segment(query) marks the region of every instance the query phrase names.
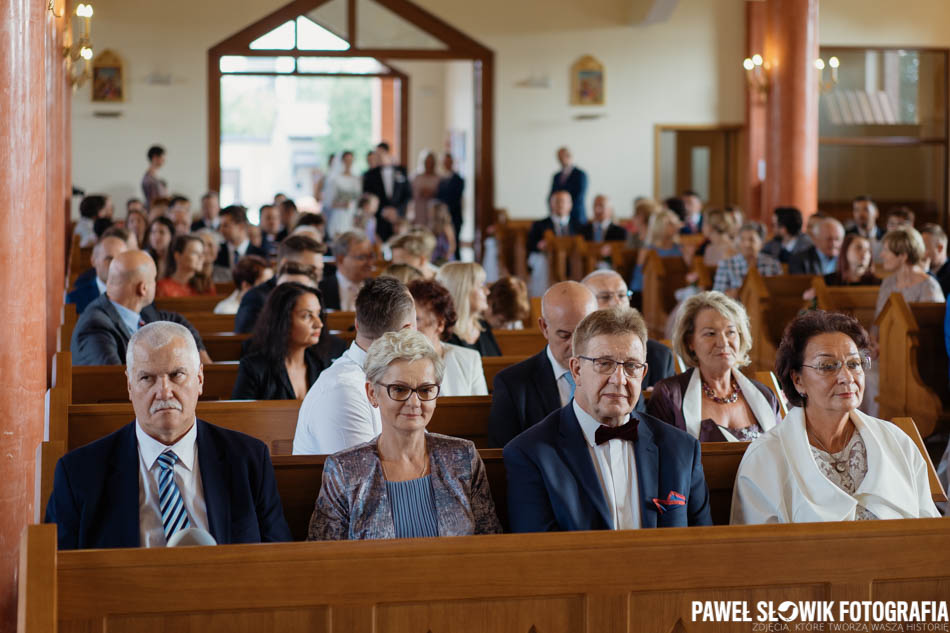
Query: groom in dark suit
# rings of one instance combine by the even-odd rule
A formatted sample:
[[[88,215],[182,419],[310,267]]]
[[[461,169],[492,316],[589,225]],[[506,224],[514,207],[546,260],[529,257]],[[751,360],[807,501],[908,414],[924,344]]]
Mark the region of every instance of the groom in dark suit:
[[[701,462],[700,445],[695,438],[651,416],[633,411],[640,395],[640,383],[646,370],[645,347],[647,332],[642,317],[630,307],[596,311],[585,318],[575,329],[570,370],[576,385],[573,400],[508,443],[503,452],[507,475],[510,525],[513,532],[567,531],[603,529],[626,529],[711,525],[709,497]]]
[[[179,530],[196,527],[210,533],[219,544],[291,541],[267,447],[257,439],[212,425],[195,417],[195,407],[203,385],[202,367],[193,338],[185,327],[168,321],[144,325],[131,339],[126,357],[128,387],[136,420],[108,436],[68,453],[57,463],[52,495],[47,506],[45,522],[58,524],[58,549],[134,547],[163,547]]]
[[[376,227],[377,233],[382,241],[388,240],[393,234],[393,225],[386,217],[386,210],[393,207],[399,216],[405,217],[407,204],[412,197],[412,191],[405,167],[396,164],[390,150],[388,143],[382,142],[376,147],[376,154],[381,164],[370,169],[363,175],[362,184],[363,193],[372,193],[379,199],[379,207],[376,214],[377,223]]]

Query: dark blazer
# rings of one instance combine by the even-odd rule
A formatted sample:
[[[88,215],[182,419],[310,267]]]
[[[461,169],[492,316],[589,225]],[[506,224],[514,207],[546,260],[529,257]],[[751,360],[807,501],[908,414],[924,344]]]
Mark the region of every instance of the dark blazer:
[[[543,219],[535,221],[531,226],[527,238],[527,245],[529,252],[538,252],[538,244],[543,238],[546,231],[549,230],[554,231],[554,222],[550,216]],[[580,233],[581,229],[581,225],[574,221],[573,217],[569,220],[568,229],[569,235],[576,235]]]
[[[77,314],[81,314],[90,303],[100,296],[99,288],[96,282],[96,276],[87,277],[82,283],[78,277],[76,283],[74,290],[70,292],[66,295],[66,303],[72,303],[76,305]]]
[[[489,445],[496,448],[503,447],[528,428],[542,420],[552,412],[561,407],[560,397],[552,367],[545,348],[537,354],[519,363],[510,366],[497,373],[493,381],[490,414],[487,426]]]
[[[503,453],[508,483],[509,520],[512,532],[564,531],[613,529],[612,518],[584,436],[573,409],[573,403],[569,403],[517,437],[506,446]],[[631,415],[640,421],[635,449],[639,494],[641,524],[643,528],[711,525],[709,497],[702,466],[700,444],[695,438],[646,414],[635,412]],[[666,500],[673,491],[686,497],[686,506],[670,505],[661,513],[655,500]]]
[[[231,270],[237,262],[230,259],[230,252],[227,246],[227,242],[222,242],[216,259],[214,265],[223,267]],[[249,243],[248,247],[244,254],[247,255],[256,255],[267,258],[268,254],[265,248],[256,246],[252,243]]]
[[[393,185],[391,197],[387,195],[382,175],[382,167],[375,167],[369,170],[363,175],[362,184],[363,192],[375,194],[379,200],[379,208],[376,214],[377,226],[377,233],[383,241],[388,240],[394,231],[390,222],[383,217],[382,212],[387,207],[395,207],[401,216],[405,216],[407,203],[412,199],[412,188],[404,167],[399,165],[393,165]]]
[[[692,372],[697,370],[693,368],[658,383],[655,387],[647,406],[648,413],[656,418],[685,432],[687,428],[685,419],[683,415],[683,398],[692,376]],[[699,437],[700,442],[721,442],[726,440],[713,419],[706,419],[701,421]],[[750,379],[752,383],[762,394],[767,400],[775,415],[775,422],[779,423],[781,419],[778,399],[772,391],[765,385],[757,381]],[[760,421],[760,426],[765,429]]]
[[[341,310],[341,301],[339,289],[339,282],[335,273],[328,274],[324,270],[324,275],[318,285],[318,287],[322,295],[323,307],[330,310]]]
[[[206,228],[217,231],[214,227],[208,224],[203,217],[193,222],[190,228],[191,232],[195,232],[200,230]]]
[[[276,276],[271,279],[249,289],[243,296],[236,314],[234,329],[235,333],[249,333],[253,331],[258,316],[262,310],[270,294],[277,285]]]
[[[949,260],[943,264],[940,269],[932,273],[940,285],[946,298],[946,296],[950,295],[950,260]]]
[[[46,508],[45,522],[58,524],[58,549],[139,547],[139,460],[135,425],[133,421],[112,434],[68,453],[57,462],[53,491]],[[268,450],[264,443],[241,433],[217,427],[199,419],[197,423],[197,442],[198,462],[206,505],[210,532],[219,544],[291,541],[292,537],[285,519]]]
[[[74,288],[76,288],[80,285],[92,281],[96,277],[97,273],[95,268],[89,268],[78,275],[74,283]]]
[[[789,259],[788,264],[788,270],[789,274],[798,274],[823,275],[822,268],[817,249],[813,244],[808,248],[803,250],[794,252]]]
[[[788,263],[792,256],[796,253],[806,250],[814,245],[807,235],[802,233],[798,237],[792,251],[786,250],[783,246],[781,238],[775,237],[770,240],[763,245],[762,252],[771,256],[777,259],[782,263]]]
[[[453,172],[450,176],[441,179],[437,187],[436,194],[436,198],[447,205],[450,213],[456,237],[458,237],[462,223],[463,218],[462,213],[462,203],[465,181],[457,172]]]
[[[104,293],[88,305],[79,318],[73,332],[70,347],[73,365],[124,365],[127,346],[131,336],[115,308]],[[205,349],[199,333],[183,316],[177,313],[157,310],[153,304],[141,309],[140,316],[145,323],[157,321],[170,321],[178,323],[189,329],[194,337],[199,351]]]
[[[571,221],[580,227],[587,222],[585,200],[587,189],[587,176],[585,172],[577,167],[573,167],[565,182],[561,183],[561,177],[562,171],[556,172],[552,179],[552,183],[548,198],[550,200],[550,195],[557,191],[568,191],[572,197],[573,203],[571,214]]]
[[[648,368],[642,382],[642,389],[655,386],[659,382],[674,375],[675,371],[674,356],[669,347],[656,341],[649,339],[646,346],[646,360]],[[643,412],[647,411],[645,404],[645,398],[641,395],[637,409]]]
[[[627,238],[627,231],[622,227],[611,222],[602,236],[602,241],[625,241]],[[581,234],[586,241],[594,241],[594,222],[587,222],[581,229]]]
[[[299,397],[294,391],[284,363],[273,365],[260,352],[241,356],[239,370],[232,392],[232,400],[292,400]],[[307,369],[307,389],[311,387],[321,373],[333,361],[322,357],[317,344],[305,350],[304,356]]]
[[[490,327],[486,321],[480,321],[483,329],[475,343],[470,344],[460,339],[454,332],[446,342],[462,347],[478,351],[481,356],[501,356],[502,353]]]

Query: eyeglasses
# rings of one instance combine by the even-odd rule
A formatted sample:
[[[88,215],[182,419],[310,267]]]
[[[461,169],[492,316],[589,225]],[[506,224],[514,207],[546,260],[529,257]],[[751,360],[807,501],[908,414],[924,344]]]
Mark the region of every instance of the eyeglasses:
[[[386,388],[388,396],[393,400],[399,402],[407,401],[411,397],[413,393],[416,393],[420,401],[431,401],[436,399],[440,392],[440,385],[434,384],[424,384],[414,388],[399,383],[390,384],[376,383]]]
[[[578,358],[591,361],[596,372],[603,375],[610,375],[614,373],[618,365],[622,365],[625,376],[633,378],[637,376],[643,372],[647,366],[646,363],[641,363],[634,361],[624,361],[626,362],[617,361],[608,357],[594,358],[583,356],[578,356]]]
[[[604,303],[610,301],[615,298],[622,302],[625,300],[629,301],[633,294],[632,290],[627,290],[625,291],[621,291],[614,293],[606,292],[597,294],[596,298],[599,303]]]
[[[346,255],[358,261],[363,262],[375,261],[376,256],[373,252],[369,254],[355,255]]]
[[[814,369],[820,374],[825,377],[836,375],[840,371],[842,367],[846,367],[851,374],[862,374],[871,367],[871,360],[868,356],[864,356],[860,360],[854,359],[850,359],[846,361],[837,360],[833,361],[822,361],[815,365],[809,365],[803,364],[802,366]]]

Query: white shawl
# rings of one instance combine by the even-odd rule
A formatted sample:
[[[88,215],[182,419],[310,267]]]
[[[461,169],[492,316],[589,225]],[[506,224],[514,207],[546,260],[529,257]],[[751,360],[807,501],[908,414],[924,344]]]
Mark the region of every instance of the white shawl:
[[[766,398],[754,384],[737,369],[733,369],[732,372],[742,394],[763,432],[767,432],[775,426],[776,414]],[[694,369],[683,397],[682,411],[687,430],[694,438],[699,438],[702,416],[702,399],[701,378],[699,369]],[[721,427],[717,427],[727,441],[734,442],[739,441],[734,435]]]

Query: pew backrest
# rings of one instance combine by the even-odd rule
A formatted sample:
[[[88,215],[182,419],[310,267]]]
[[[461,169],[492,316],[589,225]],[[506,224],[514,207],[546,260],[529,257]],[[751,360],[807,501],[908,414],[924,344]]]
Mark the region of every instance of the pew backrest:
[[[846,286],[828,286],[822,276],[815,276],[813,282],[818,308],[823,310],[847,314],[857,319],[865,329],[870,329],[874,322],[877,298],[880,286],[876,285]]]

